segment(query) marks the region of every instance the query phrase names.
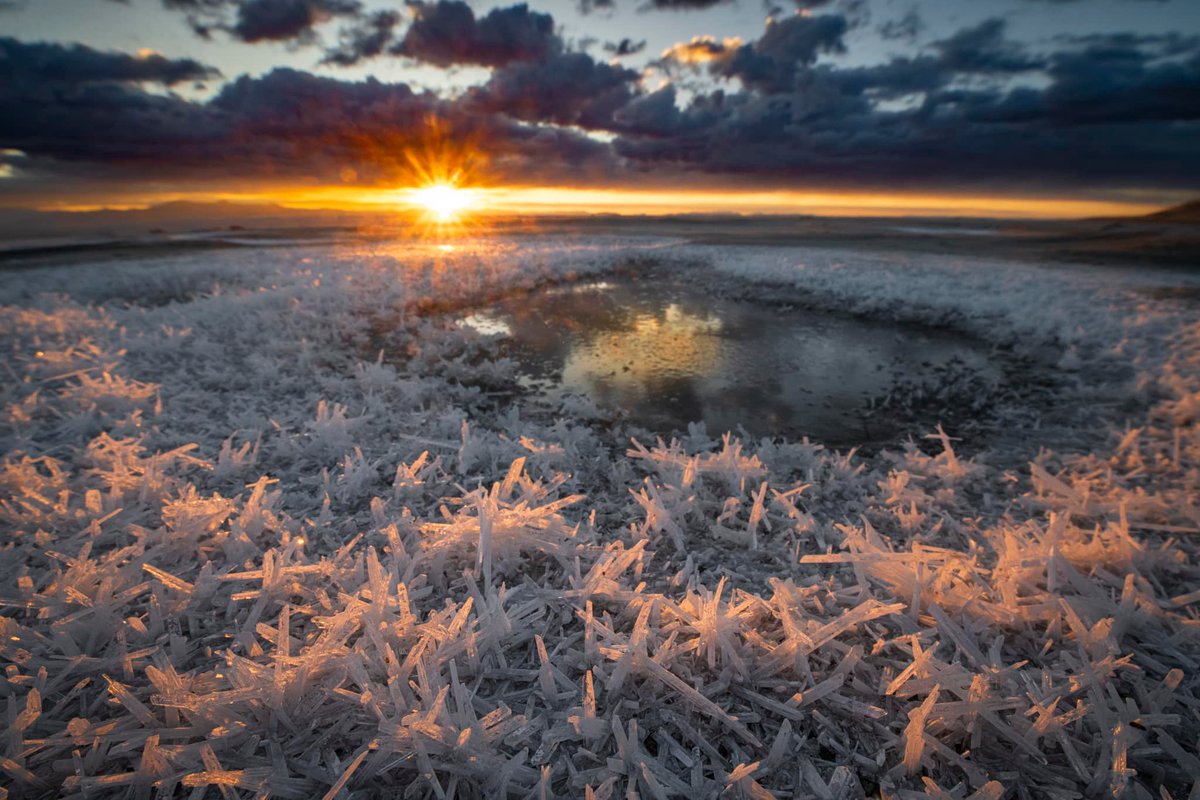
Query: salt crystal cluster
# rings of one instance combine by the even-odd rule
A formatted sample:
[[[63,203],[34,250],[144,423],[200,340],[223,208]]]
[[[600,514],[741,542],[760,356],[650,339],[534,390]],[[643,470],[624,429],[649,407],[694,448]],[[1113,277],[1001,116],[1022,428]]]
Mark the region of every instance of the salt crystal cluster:
[[[0,475],[0,693],[6,706],[0,795],[15,797],[616,797],[1183,798],[1200,796],[1200,569],[1200,324],[1193,306],[1146,292],[1161,282],[1198,283],[1190,276],[774,248],[700,248],[651,240],[540,238],[467,242],[450,251],[417,246],[236,250],[150,260],[52,267],[0,275],[0,340],[5,368]],[[695,427],[676,440],[629,429],[583,398],[570,398],[553,414],[532,414],[486,388],[515,374],[490,341],[435,312],[541,284],[601,274],[653,257],[662,268],[801,290],[822,307],[950,326],[1041,359],[1056,380],[1057,410],[986,442],[963,442],[941,428],[868,457],[806,441],[749,441]]]

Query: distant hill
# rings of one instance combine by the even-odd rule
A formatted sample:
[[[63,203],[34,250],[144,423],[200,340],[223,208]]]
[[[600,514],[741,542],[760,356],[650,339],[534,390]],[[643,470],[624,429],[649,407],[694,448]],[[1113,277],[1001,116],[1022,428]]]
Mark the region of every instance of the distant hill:
[[[1194,200],[1148,215],[1143,218],[1148,221],[1171,223],[1200,224],[1200,200]]]

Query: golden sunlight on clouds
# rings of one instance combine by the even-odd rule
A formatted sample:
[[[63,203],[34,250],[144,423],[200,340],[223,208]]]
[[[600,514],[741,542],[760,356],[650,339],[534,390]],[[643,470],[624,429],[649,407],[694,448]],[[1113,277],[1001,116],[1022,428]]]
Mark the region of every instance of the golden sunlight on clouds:
[[[678,43],[662,52],[662,59],[684,64],[698,64],[710,61],[722,54],[738,47],[743,43],[740,37],[728,37],[720,39],[710,35],[692,37],[688,42]]]

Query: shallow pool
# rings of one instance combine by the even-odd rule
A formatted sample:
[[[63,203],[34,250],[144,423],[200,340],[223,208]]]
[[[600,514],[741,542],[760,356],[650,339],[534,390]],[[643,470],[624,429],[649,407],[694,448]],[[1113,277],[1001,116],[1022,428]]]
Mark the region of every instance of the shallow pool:
[[[518,360],[527,385],[550,398],[571,392],[588,396],[599,406],[626,411],[633,422],[662,433],[685,428],[688,422],[705,421],[710,432],[744,428],[752,434],[807,435],[826,442],[844,443],[873,440],[888,434],[878,416],[867,413],[870,402],[885,396],[900,383],[934,386],[949,372],[971,371],[998,379],[999,373],[983,348],[948,332],[786,306],[766,295],[762,301],[720,297],[678,279],[647,278],[639,280],[625,279],[560,286],[511,297],[462,317],[460,322],[483,333],[503,336],[505,353]]]

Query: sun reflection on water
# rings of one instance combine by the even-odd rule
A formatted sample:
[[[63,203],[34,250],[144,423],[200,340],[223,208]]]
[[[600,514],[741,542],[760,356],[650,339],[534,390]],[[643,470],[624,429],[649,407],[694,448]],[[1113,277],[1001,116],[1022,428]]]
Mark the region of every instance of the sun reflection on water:
[[[592,375],[606,376],[609,382],[627,391],[685,377],[702,377],[720,372],[726,356],[720,337],[723,325],[719,318],[686,310],[677,303],[670,303],[658,313],[642,311],[635,314],[629,324],[613,331],[596,331],[585,333],[564,362],[563,375],[566,382],[576,382]]]

